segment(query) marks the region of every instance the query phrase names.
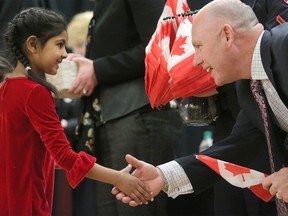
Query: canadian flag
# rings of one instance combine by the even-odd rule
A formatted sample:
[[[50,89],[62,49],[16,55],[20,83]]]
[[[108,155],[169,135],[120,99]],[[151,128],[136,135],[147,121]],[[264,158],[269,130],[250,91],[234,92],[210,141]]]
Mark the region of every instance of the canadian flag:
[[[171,92],[169,88],[168,82],[170,78],[168,74],[167,67],[167,62],[170,51],[171,45],[175,37],[177,28],[175,20],[169,19],[165,20],[166,17],[173,17],[174,15],[172,9],[170,5],[170,0],[168,0],[158,21],[156,29],[149,42],[145,50],[146,54],[145,61],[145,89],[150,101],[151,107],[159,107],[161,99],[164,95],[172,97]]]
[[[158,21],[156,29],[150,41],[145,50],[146,54],[145,61],[145,89],[150,101],[152,108],[167,104],[170,100],[188,96],[193,96],[206,91],[216,88],[214,81],[210,74],[204,71],[202,67],[197,67],[193,66],[194,50],[192,43],[192,16],[187,13],[191,11],[186,0],[167,0],[162,13]]]
[[[227,181],[231,184],[237,187],[244,188],[248,188],[257,196],[263,200],[267,202],[274,196],[269,193],[269,192],[262,187],[262,182],[267,175],[267,174],[262,173],[249,168],[248,168],[231,163],[220,160],[203,155],[196,155],[196,158],[204,163],[212,169]]]
[[[195,50],[192,44],[192,28],[193,16],[185,16],[181,21],[177,30],[176,37],[171,50],[168,61],[168,71],[171,78],[169,84],[174,98],[193,96],[216,88],[217,87],[211,74],[204,70],[202,66],[194,66],[193,63]]]

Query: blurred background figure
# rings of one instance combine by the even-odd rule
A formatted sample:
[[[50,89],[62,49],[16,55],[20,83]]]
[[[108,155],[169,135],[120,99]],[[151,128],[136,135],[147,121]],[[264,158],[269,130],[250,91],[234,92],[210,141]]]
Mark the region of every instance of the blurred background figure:
[[[79,55],[84,56],[86,48],[86,39],[88,30],[88,26],[93,15],[93,11],[88,11],[79,13],[74,16],[69,23],[67,29],[68,35],[67,48],[72,52]],[[76,127],[78,123],[78,119],[80,110],[80,99],[63,98],[65,99],[56,99],[57,103],[57,108],[59,116],[61,120],[62,125],[65,130],[65,132],[73,147],[77,144],[77,137],[75,131]]]
[[[81,212],[81,195],[79,199],[78,193],[86,182],[80,184],[79,187],[73,190],[68,184],[63,170],[56,170],[56,183],[54,201],[54,214],[68,213],[70,208],[70,212]],[[67,33],[68,31],[67,51],[83,56],[85,55],[86,47],[86,41],[88,29],[88,26],[93,15],[93,11],[86,11],[84,12],[78,13],[74,16],[68,24]],[[56,107],[58,115],[61,120],[61,124],[67,137],[70,142],[71,146],[75,149],[78,141],[78,137],[76,134],[76,128],[78,124],[80,108],[80,98],[73,99],[69,98],[62,98],[60,99],[56,99]],[[68,200],[69,206],[66,206],[66,209],[60,206],[63,200]],[[80,205],[80,211],[78,209]]]
[[[67,28],[68,36],[67,47],[71,52],[84,56],[86,51],[86,41],[88,30],[88,26],[93,16],[93,11],[87,11],[76,14],[75,17],[74,15],[68,25],[68,30]]]
[[[95,4],[94,15],[89,26],[86,58],[75,55],[70,55],[70,59],[78,63],[79,67],[78,75],[71,91],[85,95],[82,100],[84,106],[82,112],[82,120],[79,126],[79,141],[77,145],[77,151],[83,150],[97,156],[97,163],[116,169],[121,169],[126,166],[125,156],[128,152],[155,165],[165,162],[175,158],[177,145],[180,143],[182,122],[177,109],[173,108],[168,104],[160,109],[152,109],[145,91],[144,77],[145,73],[145,48],[156,28],[157,22],[163,10],[165,1],[161,0],[97,0]],[[115,199],[111,192],[112,187],[104,184],[97,184],[86,179],[84,184],[77,188],[79,209],[75,213],[76,215],[131,216],[139,215],[152,216],[167,216],[167,197],[164,193],[157,196],[155,200],[147,205],[143,205],[136,208],[132,208]]]

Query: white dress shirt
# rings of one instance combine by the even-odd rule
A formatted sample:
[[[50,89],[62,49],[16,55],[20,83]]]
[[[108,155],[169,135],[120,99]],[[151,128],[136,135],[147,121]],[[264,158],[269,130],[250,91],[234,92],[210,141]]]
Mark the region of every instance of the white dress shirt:
[[[262,85],[268,102],[281,128],[287,132],[288,132],[288,110],[280,98],[276,90],[268,78],[263,66],[261,57],[260,52],[260,45],[263,34],[264,33],[262,33],[258,40],[254,51],[251,68],[251,76],[253,80],[261,80]]]
[[[167,193],[169,197],[176,198],[178,195],[192,193],[194,192],[191,184],[185,172],[181,166],[175,161],[171,161],[161,165],[157,166],[162,172],[164,175],[166,179],[168,186],[167,191],[163,191]]]

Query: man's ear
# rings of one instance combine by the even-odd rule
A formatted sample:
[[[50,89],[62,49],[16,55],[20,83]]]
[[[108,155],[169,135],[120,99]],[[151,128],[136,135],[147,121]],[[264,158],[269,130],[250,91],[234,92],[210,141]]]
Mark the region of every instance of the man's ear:
[[[225,37],[228,47],[231,47],[233,42],[235,38],[235,33],[233,28],[229,24],[225,24],[223,27],[223,36]]]
[[[37,52],[37,47],[39,46],[37,37],[35,35],[31,35],[31,36],[27,38],[26,43],[26,48],[28,52],[28,53],[33,54]]]

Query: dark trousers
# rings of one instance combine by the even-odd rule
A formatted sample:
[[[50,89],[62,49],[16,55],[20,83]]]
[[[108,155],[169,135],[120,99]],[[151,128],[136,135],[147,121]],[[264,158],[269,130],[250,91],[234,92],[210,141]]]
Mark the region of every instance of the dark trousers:
[[[169,203],[168,212],[169,216],[209,216],[213,215],[214,199],[213,188],[210,189],[202,193],[195,197],[193,194],[189,194],[181,195],[174,199],[169,198],[168,203]],[[203,138],[203,132],[206,130],[211,130],[214,128],[211,126],[187,126],[183,128],[183,133],[181,143],[178,149],[178,153],[177,157],[181,157],[193,154],[197,154],[199,149],[199,145]]]
[[[270,201],[266,203],[266,202],[260,199],[248,189],[244,189],[238,188],[232,185],[225,181],[222,181],[217,184],[214,187],[215,198],[214,203],[214,215],[217,216],[273,216],[277,216],[276,206],[274,201]]]
[[[124,156],[128,153],[138,158],[154,165],[158,165],[172,160],[175,158],[177,146],[181,139],[182,121],[177,110],[171,109],[158,111],[159,110],[137,112],[107,123],[97,128],[95,132],[95,154],[97,158],[97,163],[118,170],[120,170],[127,166]],[[90,186],[86,188],[90,197],[85,196],[85,194],[82,190],[82,200],[79,196],[77,199],[85,202],[85,208],[89,208],[89,211],[95,211],[96,215],[103,216],[163,216],[167,215],[167,202],[168,198],[166,194],[162,192],[156,197],[154,201],[146,205],[139,206],[134,208],[117,200],[111,193],[112,185],[99,182],[89,182]],[[81,215],[85,215],[82,210]]]

